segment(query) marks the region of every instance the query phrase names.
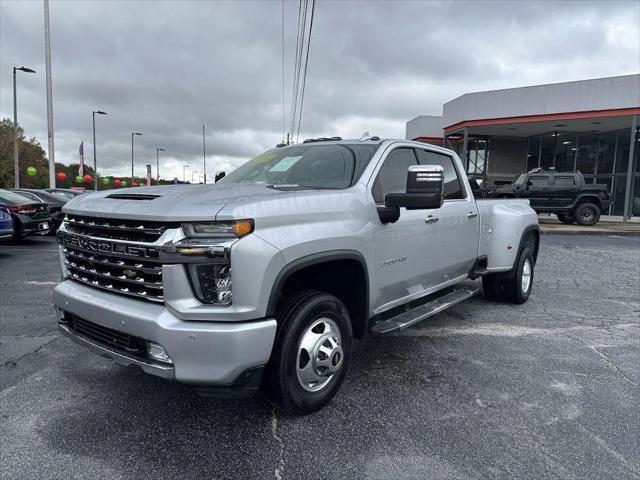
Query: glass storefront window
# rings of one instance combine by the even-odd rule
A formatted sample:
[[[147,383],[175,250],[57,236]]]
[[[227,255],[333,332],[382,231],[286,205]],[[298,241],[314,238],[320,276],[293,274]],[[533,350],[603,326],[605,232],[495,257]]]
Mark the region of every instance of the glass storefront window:
[[[577,134],[575,133],[561,132],[557,132],[556,139],[555,170],[561,172],[570,172],[574,170],[574,162],[575,158]]]
[[[470,140],[468,144],[468,152],[467,173],[485,176],[489,151],[489,140],[484,138],[480,139],[476,138],[477,139]]]
[[[615,170],[616,173],[627,174],[629,156],[630,144],[630,137],[631,133],[629,128],[629,130],[620,132],[618,142],[618,149],[616,157],[616,161]]]
[[[613,194],[612,198],[613,202],[613,215],[623,215],[624,211],[625,191],[626,187],[626,183],[627,175],[616,175],[614,181]]]
[[[538,167],[539,160],[540,146],[540,137],[530,137],[529,139],[527,157],[527,171],[531,171],[533,169]]]
[[[584,174],[593,174],[595,170],[595,165],[596,161],[598,140],[599,135],[592,133],[579,134],[578,140],[576,170],[581,172]]]
[[[540,154],[540,167],[546,170],[553,166],[553,162],[555,150],[556,138],[556,132],[550,134],[541,136],[540,138],[542,143]]]
[[[632,207],[632,216],[640,216],[640,176],[636,176],[634,184]]]
[[[597,153],[597,174],[609,174],[613,173],[614,157],[616,150],[616,136],[621,136],[614,133],[600,134]]]

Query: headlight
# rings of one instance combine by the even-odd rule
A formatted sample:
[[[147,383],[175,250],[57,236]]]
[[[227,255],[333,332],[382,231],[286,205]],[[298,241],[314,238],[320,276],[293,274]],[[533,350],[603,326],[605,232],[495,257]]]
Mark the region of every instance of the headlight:
[[[253,232],[254,226],[253,220],[248,219],[246,220],[241,220],[222,222],[192,223],[186,223],[182,225],[185,235],[190,238],[209,238],[232,237],[236,237],[240,238]]]
[[[232,294],[231,267],[229,263],[208,263],[204,264],[188,264],[189,274],[196,297],[203,303],[209,304],[228,305],[232,304]]]

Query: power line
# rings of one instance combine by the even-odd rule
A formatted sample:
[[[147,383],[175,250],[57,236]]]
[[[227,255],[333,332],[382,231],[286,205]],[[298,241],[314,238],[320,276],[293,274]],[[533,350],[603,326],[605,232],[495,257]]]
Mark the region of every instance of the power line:
[[[302,6],[303,0],[299,0],[298,11],[297,29],[296,50],[294,64],[292,91],[291,108],[290,112],[291,114],[290,131],[293,135],[296,115],[295,115],[297,99],[297,84],[299,73],[299,66],[301,30]]]
[[[297,132],[296,137],[296,142],[298,142],[301,123],[305,88],[308,63],[310,46],[312,32],[313,22],[315,7],[315,0],[312,0],[310,23],[307,44],[306,54],[302,84],[300,104],[298,124]]]

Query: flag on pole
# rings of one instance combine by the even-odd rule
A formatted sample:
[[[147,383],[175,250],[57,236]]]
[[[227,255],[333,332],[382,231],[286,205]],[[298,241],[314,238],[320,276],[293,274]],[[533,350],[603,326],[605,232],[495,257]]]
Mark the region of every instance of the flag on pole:
[[[84,176],[84,156],[83,141],[82,141],[79,148],[79,159],[80,157],[79,166],[79,176]]]

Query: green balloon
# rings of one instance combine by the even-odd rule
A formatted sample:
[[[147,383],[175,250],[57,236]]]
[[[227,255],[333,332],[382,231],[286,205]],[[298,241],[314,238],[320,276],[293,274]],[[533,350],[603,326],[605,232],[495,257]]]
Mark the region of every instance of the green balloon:
[[[121,182],[121,186],[123,187],[127,187],[128,185],[127,181],[122,180],[124,181]]]
[[[82,176],[76,176],[75,179],[76,183],[81,184],[82,184],[84,180]]]
[[[32,176],[32,177],[36,175],[37,173],[37,169],[31,166],[27,168],[27,172],[28,176]]]
[[[106,186],[110,184],[110,179],[105,177],[106,178],[102,178],[102,183],[105,187]]]

